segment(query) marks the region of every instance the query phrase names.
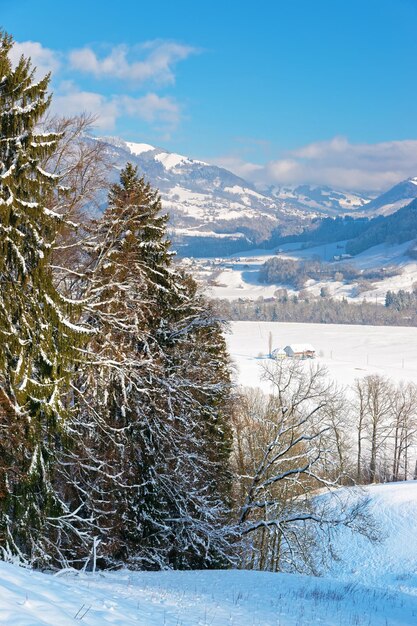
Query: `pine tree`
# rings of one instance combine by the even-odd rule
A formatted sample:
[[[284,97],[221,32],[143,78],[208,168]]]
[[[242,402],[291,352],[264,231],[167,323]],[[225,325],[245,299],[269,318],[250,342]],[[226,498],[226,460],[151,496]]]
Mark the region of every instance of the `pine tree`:
[[[227,468],[230,439],[227,423],[228,367],[221,326],[197,294],[194,282],[174,269],[166,229],[167,216],[162,214],[159,196],[129,163],[121,174],[120,184],[111,187],[108,207],[100,221],[94,225],[95,240],[89,249],[91,264],[89,293],[91,297],[91,320],[98,332],[89,348],[97,361],[90,371],[88,387],[92,396],[86,402],[86,412],[97,425],[81,437],[86,449],[81,455],[95,460],[95,469],[83,476],[84,492],[91,494],[89,506],[100,529],[101,553],[106,563],[121,561],[142,568],[209,566],[219,562],[226,552],[227,544],[223,530],[227,496]],[[105,438],[96,435],[99,430]]]
[[[0,279],[0,406],[4,459],[10,459],[1,467],[0,524],[0,543],[4,554],[18,554],[23,560],[35,563],[60,561],[60,543],[71,542],[65,535],[72,522],[69,508],[60,498],[54,484],[54,465],[55,451],[65,444],[64,422],[67,411],[63,403],[73,362],[80,357],[76,347],[83,343],[86,328],[76,326],[72,321],[72,306],[56,292],[53,282],[50,260],[61,218],[48,208],[57,189],[58,179],[42,169],[42,163],[55,149],[58,137],[52,133],[38,133],[37,128],[50,103],[48,92],[49,75],[36,82],[30,60],[22,56],[16,67],[12,67],[8,54],[14,42],[8,34],[0,33]],[[61,524],[63,514],[68,519]]]

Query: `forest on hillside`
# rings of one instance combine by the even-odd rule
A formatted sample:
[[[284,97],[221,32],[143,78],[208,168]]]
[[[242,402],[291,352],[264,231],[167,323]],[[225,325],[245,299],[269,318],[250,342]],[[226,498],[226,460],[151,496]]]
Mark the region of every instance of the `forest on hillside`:
[[[372,218],[364,217],[340,216],[336,217],[314,218],[308,226],[300,233],[277,238],[273,244],[278,245],[297,242],[302,243],[307,247],[313,247],[318,245],[340,241],[346,241],[345,252],[350,255],[354,256],[374,246],[382,244],[398,244],[417,239],[417,221],[416,217],[417,207],[417,200],[414,200],[407,205],[388,216],[379,215]]]

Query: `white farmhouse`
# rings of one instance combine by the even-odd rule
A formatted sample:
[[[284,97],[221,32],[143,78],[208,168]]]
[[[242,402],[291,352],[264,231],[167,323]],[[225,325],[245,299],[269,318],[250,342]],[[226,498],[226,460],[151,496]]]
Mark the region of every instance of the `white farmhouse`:
[[[288,357],[295,358],[303,359],[310,358],[315,358],[315,348],[311,344],[305,343],[307,344],[293,344],[287,345],[284,349],[285,353]]]
[[[287,357],[287,355],[284,349],[282,348],[275,348],[271,353],[271,358],[276,360],[283,359]]]

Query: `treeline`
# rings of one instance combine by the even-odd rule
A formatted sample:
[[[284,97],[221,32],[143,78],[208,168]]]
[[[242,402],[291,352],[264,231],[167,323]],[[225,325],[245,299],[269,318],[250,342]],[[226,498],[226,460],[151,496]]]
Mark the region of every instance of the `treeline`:
[[[298,242],[302,242],[310,247],[324,243],[328,243],[352,239],[356,238],[368,229],[370,222],[369,218],[354,218],[350,216],[339,216],[334,218],[330,217],[312,219],[310,225],[301,233],[280,238],[278,241],[279,244]]]
[[[417,478],[415,445],[417,441],[417,386],[412,383],[395,383],[381,376],[373,375],[357,379],[351,387],[344,389],[333,384],[326,369],[313,364],[308,368],[296,359],[271,361],[265,366],[264,379],[270,383],[273,395],[269,396],[259,390],[245,389],[233,422],[236,445],[231,459],[241,480],[236,486],[242,490],[236,496],[244,503],[240,514],[253,530],[244,555],[244,564],[261,569],[293,571],[296,562],[300,571],[322,572],[322,559],[331,552],[331,542],[326,532],[326,523],[320,523],[319,529],[310,523],[312,519],[319,521],[337,514],[342,522],[368,536],[373,535],[372,520],[360,506],[354,512],[340,500],[338,507],[325,496],[311,497],[311,487],[340,484],[350,485],[402,480]],[[318,476],[325,477],[325,481],[311,479]],[[292,474],[294,466],[300,470]]]
[[[416,308],[401,310],[394,307],[367,301],[363,301],[359,303],[350,303],[346,300],[340,300],[324,297],[315,298],[284,295],[286,290],[278,290],[284,292],[283,296],[271,299],[259,298],[255,301],[241,299],[231,301],[223,299],[215,301],[216,309],[224,319],[232,321],[267,321],[339,324],[377,325],[386,326],[417,326],[417,313]]]
[[[285,285],[298,290],[303,289],[307,281],[312,279],[319,281],[345,281],[349,283],[355,281],[377,281],[400,274],[401,270],[397,267],[381,268],[375,268],[360,270],[348,263],[340,264],[324,263],[320,260],[308,260],[302,261],[283,258],[278,255],[267,260],[261,267],[259,271],[259,280],[264,283]]]
[[[373,218],[354,218],[350,216],[331,218],[316,218],[312,220],[310,225],[299,234],[282,237],[277,240],[278,244],[298,242],[305,243],[306,247],[311,247],[322,244],[347,240],[345,252],[354,256],[373,246],[384,243],[389,244],[398,244],[417,238],[417,201],[413,200],[410,204],[387,216],[377,216]],[[409,251],[410,256],[416,255],[413,245]]]
[[[417,311],[417,289],[410,292],[401,289],[396,292],[389,290],[387,291],[385,299],[385,306],[390,309],[394,309],[397,311],[407,311],[411,313]]]

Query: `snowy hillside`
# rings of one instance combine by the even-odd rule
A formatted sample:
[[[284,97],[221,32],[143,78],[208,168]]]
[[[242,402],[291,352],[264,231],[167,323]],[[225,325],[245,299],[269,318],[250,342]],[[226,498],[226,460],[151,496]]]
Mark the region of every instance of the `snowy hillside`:
[[[114,182],[127,161],[132,161],[151,184],[160,191],[164,208],[170,215],[170,236],[181,255],[201,257],[208,256],[220,256],[252,249],[258,244],[270,241],[272,246],[276,237],[300,232],[315,217],[350,215],[355,217],[391,214],[417,197],[417,178],[410,178],[377,197],[370,192],[359,193],[316,185],[280,186],[259,187],[223,168],[148,144],[125,141],[116,137],[100,138],[113,165],[111,176]],[[86,140],[97,141],[95,137]],[[102,206],[106,201],[103,196]]]
[[[340,266],[347,264],[357,269],[359,273],[367,270],[397,267],[398,275],[387,276],[375,281],[368,280],[368,289],[360,286],[361,276],[351,280],[309,280],[305,287],[312,296],[319,296],[321,288],[325,288],[331,297],[337,299],[346,299],[350,302],[362,302],[364,298],[372,302],[383,304],[387,290],[397,291],[401,289],[412,291],[417,280],[417,261],[409,256],[407,252],[413,241],[393,245],[381,244],[370,248],[352,258],[343,259],[339,262],[332,259],[344,253],[346,242],[336,242],[303,249],[302,244],[287,244],[280,247],[279,257],[287,259],[300,260],[319,260],[330,264],[336,274]],[[262,250],[258,249],[221,259],[216,259],[210,262],[195,260],[193,264],[193,273],[206,289],[209,297],[231,300],[242,298],[254,300],[260,297],[267,298],[273,297],[277,289],[285,288],[291,296],[299,292],[285,283],[266,284],[259,281],[259,273],[262,266],[267,260],[276,257],[276,250]]]
[[[282,201],[286,205],[294,206],[298,207],[302,210],[310,209],[312,214],[323,215],[339,215],[359,210],[371,200],[373,196],[366,192],[362,194],[344,190],[334,189],[327,186],[309,185],[300,185],[296,186],[290,186],[274,187],[270,188],[270,194]]]
[[[334,548],[341,561],[332,561],[327,573],[345,581],[352,580],[377,587],[388,589],[399,587],[413,595],[417,595],[417,523],[417,480],[378,485],[371,485],[365,488],[370,500],[369,511],[379,525],[381,540],[372,544],[365,538],[343,528],[334,539]]]
[[[413,177],[401,182],[363,206],[363,214],[371,216],[376,215],[389,215],[395,212],[399,209],[408,204],[417,197],[417,177]]]
[[[198,256],[221,256],[250,248],[271,238],[277,230],[283,235],[299,232],[311,218],[362,212],[373,196],[368,193],[360,194],[323,186],[303,185],[288,187],[266,187],[260,188],[223,168],[145,143],[136,143],[110,137],[101,139],[105,144],[108,155],[113,165],[112,176],[115,181],[120,170],[128,160],[132,161],[152,184],[160,191],[164,208],[170,213],[171,235],[177,248],[185,255]]]
[[[151,183],[155,187],[160,191],[164,208],[170,215],[170,223],[171,235],[177,248],[187,248],[187,253],[199,255],[205,251],[210,254],[243,249],[253,246],[253,242],[259,242],[268,239],[278,226],[285,232],[289,232],[308,216],[309,211],[283,202],[267,194],[257,191],[253,185],[225,169],[142,143],[125,142],[117,138],[104,138],[108,155],[113,165],[112,177],[116,181],[120,170],[127,161],[132,161]]]
[[[278,626],[311,626],[318,623],[327,626],[411,626],[416,623],[417,611],[417,481],[367,487],[371,510],[375,516],[383,537],[382,543],[373,544],[346,531],[341,532],[335,546],[343,560],[333,562],[324,578],[250,571],[131,572],[126,570],[91,574],[63,572],[55,576],[26,570],[10,564],[0,563],[0,623],[9,626],[69,626],[79,622],[86,626],[140,626]]]

